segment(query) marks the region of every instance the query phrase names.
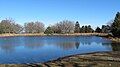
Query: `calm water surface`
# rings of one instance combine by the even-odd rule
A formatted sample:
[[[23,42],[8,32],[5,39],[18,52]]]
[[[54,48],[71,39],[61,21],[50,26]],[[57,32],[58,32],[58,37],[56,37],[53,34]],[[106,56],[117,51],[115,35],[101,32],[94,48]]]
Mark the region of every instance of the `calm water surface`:
[[[101,51],[113,51],[117,50],[116,51],[120,50],[120,48],[118,47],[120,47],[118,43],[113,43],[109,40],[101,37],[93,36],[40,36],[26,37],[20,36],[22,37],[4,37],[0,38],[0,64],[7,64],[14,63],[18,64],[25,63],[32,63],[43,62],[59,58],[60,57],[62,57],[70,55],[86,53]]]

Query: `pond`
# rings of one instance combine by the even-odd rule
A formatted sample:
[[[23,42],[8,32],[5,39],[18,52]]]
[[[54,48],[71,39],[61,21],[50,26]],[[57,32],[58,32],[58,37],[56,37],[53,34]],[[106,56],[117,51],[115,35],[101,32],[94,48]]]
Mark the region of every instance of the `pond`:
[[[86,53],[96,52],[101,51],[119,51],[120,49],[119,43],[111,43],[113,42],[105,38],[94,36],[20,36],[18,37],[1,37],[0,40],[0,64],[11,64],[15,63],[16,64],[33,63],[44,62],[56,59],[62,57],[72,55]]]

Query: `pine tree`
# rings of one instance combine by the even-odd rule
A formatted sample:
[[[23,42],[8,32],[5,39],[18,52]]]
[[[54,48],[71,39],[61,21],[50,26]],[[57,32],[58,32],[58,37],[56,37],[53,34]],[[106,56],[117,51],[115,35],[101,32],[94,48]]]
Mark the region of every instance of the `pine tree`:
[[[116,15],[116,16],[113,23],[112,23],[111,27],[111,31],[114,36],[120,36],[120,13],[118,11]]]
[[[102,33],[110,33],[110,29],[111,29],[109,25],[102,25]]]
[[[98,27],[97,27],[95,31],[95,32],[100,33],[103,31]]]
[[[89,34],[90,33],[94,32],[94,31],[91,27],[89,24],[87,28]]]
[[[78,20],[75,25],[75,28],[74,33],[80,33],[80,26]]]
[[[53,31],[51,27],[50,26],[48,27],[47,28],[44,33],[50,35],[48,34],[53,34]]]

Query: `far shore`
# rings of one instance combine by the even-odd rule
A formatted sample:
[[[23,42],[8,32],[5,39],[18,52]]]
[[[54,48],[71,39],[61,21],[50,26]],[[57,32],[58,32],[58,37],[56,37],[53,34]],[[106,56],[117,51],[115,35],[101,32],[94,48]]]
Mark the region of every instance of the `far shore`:
[[[120,38],[111,36],[108,35],[110,34],[104,33],[81,33],[67,34],[49,34],[39,33],[35,33],[33,34],[0,34],[0,37],[10,37],[23,36],[96,36],[103,37],[109,39],[114,42],[120,43]]]
[[[0,37],[6,37],[19,36],[54,36],[54,35],[58,36],[56,35],[61,36],[73,36],[86,35],[92,35],[101,36],[105,36],[109,34],[103,33],[80,33],[68,34],[48,34],[40,33],[28,34],[11,34],[7,33],[9,34],[0,34]]]

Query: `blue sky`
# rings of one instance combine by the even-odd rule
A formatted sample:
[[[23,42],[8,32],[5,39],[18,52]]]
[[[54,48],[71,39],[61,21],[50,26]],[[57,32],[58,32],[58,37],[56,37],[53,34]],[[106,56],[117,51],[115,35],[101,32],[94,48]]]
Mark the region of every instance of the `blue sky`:
[[[99,26],[103,25],[101,24],[105,24],[109,21],[113,19],[114,19],[116,12],[120,11],[120,0],[0,0],[0,20],[7,18],[12,18],[18,23],[22,25],[24,25],[25,22],[36,21],[40,21],[44,23],[47,26],[51,24],[51,25],[57,22],[64,20],[79,21],[80,25],[87,25],[89,24],[94,27]]]

